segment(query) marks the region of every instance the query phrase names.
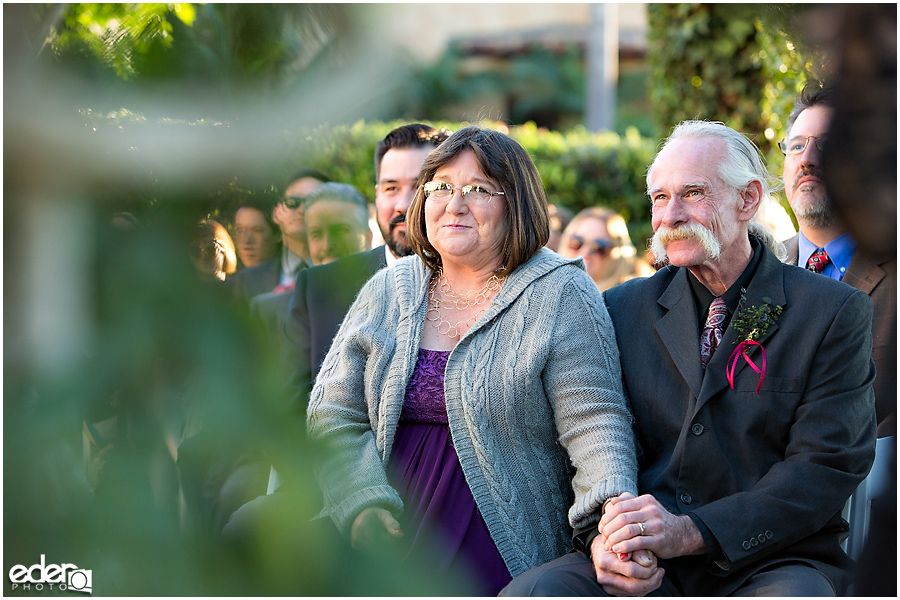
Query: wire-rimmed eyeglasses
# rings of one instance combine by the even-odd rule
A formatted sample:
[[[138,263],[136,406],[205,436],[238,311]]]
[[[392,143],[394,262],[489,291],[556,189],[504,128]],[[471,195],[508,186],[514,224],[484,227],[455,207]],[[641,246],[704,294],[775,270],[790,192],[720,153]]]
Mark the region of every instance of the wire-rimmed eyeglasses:
[[[476,205],[485,205],[489,203],[495,195],[505,195],[503,191],[497,192],[489,190],[479,185],[470,185],[462,186],[457,188],[448,183],[444,182],[433,181],[427,183],[423,186],[426,199],[441,202],[449,201],[456,189],[461,192],[463,200]]]
[[[789,141],[782,139],[778,145],[783,154],[788,155],[795,155],[804,152],[810,140],[814,139],[817,147],[820,151],[824,151],[828,141],[828,135],[820,136],[798,136],[793,138]]]

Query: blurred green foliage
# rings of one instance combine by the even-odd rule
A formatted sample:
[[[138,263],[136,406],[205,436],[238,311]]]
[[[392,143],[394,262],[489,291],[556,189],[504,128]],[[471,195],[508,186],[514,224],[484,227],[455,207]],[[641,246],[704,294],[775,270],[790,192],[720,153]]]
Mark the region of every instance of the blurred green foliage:
[[[234,301],[225,287],[199,281],[186,252],[196,208],[176,197],[162,196],[155,205],[142,211],[137,228],[111,227],[107,209],[93,207],[98,242],[83,276],[92,289],[91,321],[94,337],[68,370],[38,375],[27,370],[4,371],[4,567],[38,565],[43,554],[47,565],[69,563],[92,571],[95,596],[349,596],[434,594],[423,557],[402,558],[393,547],[371,557],[350,553],[328,521],[308,522],[322,506],[311,471],[317,452],[304,441],[303,423],[287,410],[286,372],[279,361],[279,349],[247,307]],[[265,512],[241,538],[226,539],[203,525],[202,515],[182,503],[179,492],[181,462],[174,461],[182,439],[199,432],[204,449],[225,454],[244,451],[261,453],[275,464],[291,487],[290,501]],[[71,594],[60,590],[13,588],[6,577],[4,595]],[[439,590],[450,595],[466,592],[462,581],[460,587]],[[83,431],[82,418],[94,428]],[[191,482],[202,489],[207,480]]]
[[[469,120],[492,119],[514,124],[535,123],[540,127],[565,131],[583,123],[586,97],[585,59],[583,46],[574,42],[551,48],[534,43],[515,50],[498,50],[494,52],[476,52],[466,48],[462,42],[451,42],[446,52],[434,63],[421,65],[411,58],[408,65],[413,76],[396,108],[403,115],[425,115],[434,120]],[[652,123],[646,113],[646,70],[631,67],[621,74],[617,95],[615,131],[623,135],[629,127],[636,127],[645,135],[652,134]]]
[[[491,118],[511,123],[535,121],[548,128],[565,129],[579,122],[583,115],[585,80],[582,53],[576,43],[554,50],[538,45],[533,45],[507,56],[476,55],[468,51],[458,43],[451,43],[447,51],[433,64],[420,66],[409,90],[404,110],[411,114],[433,115],[439,119],[467,119]],[[490,114],[477,114],[486,110]]]
[[[261,102],[292,90],[302,89],[309,78],[334,67],[353,38],[350,9],[341,4],[212,3],[76,4],[29,5],[30,18],[23,20],[32,39],[44,41],[38,53],[41,64],[84,77],[107,89],[109,101],[120,102],[127,98],[129,110],[152,111],[155,105],[128,91],[175,90],[191,93],[200,104],[192,114],[166,114],[171,118],[233,118],[235,102],[250,100]],[[98,110],[113,110],[123,105],[93,106]]]
[[[645,173],[655,152],[656,142],[640,135],[636,129],[630,128],[621,136],[612,132],[593,133],[580,126],[566,132],[541,130],[530,123],[510,129],[510,135],[520,142],[533,159],[541,175],[549,202],[564,206],[575,212],[590,206],[605,206],[619,212],[627,221],[632,239],[638,248],[644,247],[643,241],[652,235],[650,224],[650,206],[646,196]]]
[[[75,3],[66,8],[62,17],[64,25],[51,40],[51,48],[57,51],[83,46],[100,62],[113,70],[116,75],[126,80],[130,79],[136,74],[135,62],[141,56],[152,52],[154,44],[169,50],[174,43],[173,28],[170,18],[175,17],[188,26],[192,26],[195,16],[194,5],[189,3],[181,4],[148,3],[134,4],[94,3]]]
[[[590,132],[581,125],[563,133],[538,127],[533,123],[511,127],[492,121],[481,121],[474,124],[505,131],[522,145],[532,158],[542,178],[549,202],[563,206],[575,212],[587,207],[599,205],[614,209],[625,217],[633,239],[638,247],[651,235],[649,204],[645,194],[645,175],[656,148],[656,140],[641,136],[635,128],[629,128],[624,136],[609,132]],[[374,147],[391,130],[410,121],[399,120],[390,122],[374,121],[281,130],[281,140],[273,140],[272,144],[283,149],[283,160],[261,172],[233,174],[222,180],[217,189],[195,190],[192,202],[199,218],[207,216],[228,223],[235,207],[230,195],[232,191],[280,194],[291,173],[300,166],[314,168],[321,171],[333,180],[354,185],[370,202],[374,202]],[[214,121],[187,123],[179,121],[150,122],[142,115],[122,110],[104,114],[86,111],[81,114],[90,127],[99,131],[127,132],[131,128],[160,127],[198,127],[218,131]],[[132,200],[139,200],[145,193],[144,206],[151,207],[157,195],[168,193],[163,182],[154,182],[132,196]],[[454,131],[469,124],[449,121],[425,122]]]
[[[820,76],[823,60],[813,46],[807,43],[798,32],[804,9],[797,6],[677,3],[673,4],[648,4],[648,60],[651,84],[649,90],[658,136],[665,137],[678,122],[689,119],[700,119],[720,121],[751,136],[772,164],[780,164],[781,156],[776,144],[785,134],[787,118],[796,95],[808,79]]]
[[[648,4],[648,63],[652,85],[648,86],[658,137],[664,137],[681,121],[691,119],[720,121],[750,136],[761,150],[773,174],[780,173],[784,158],[776,144],[786,135],[787,119],[797,95],[808,80],[822,78],[825,71],[825,59],[821,50],[804,35],[802,24],[807,11],[816,5],[728,4]],[[797,225],[785,197],[779,201]]]

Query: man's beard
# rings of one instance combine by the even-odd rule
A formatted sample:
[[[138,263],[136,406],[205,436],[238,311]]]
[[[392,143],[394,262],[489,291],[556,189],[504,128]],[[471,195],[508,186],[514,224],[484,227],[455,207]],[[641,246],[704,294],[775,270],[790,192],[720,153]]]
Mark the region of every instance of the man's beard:
[[[721,254],[721,245],[711,230],[699,223],[692,223],[674,228],[660,226],[654,234],[651,240],[651,251],[655,258],[656,264],[663,265],[668,263],[668,257],[665,248],[669,242],[684,239],[696,239],[701,243],[710,260],[717,260]]]
[[[818,229],[830,227],[835,224],[836,220],[829,197],[823,186],[820,186],[822,194],[818,195],[812,191],[800,192],[795,183],[794,196],[797,200],[797,209],[793,211],[798,221],[804,225],[813,229]],[[802,169],[794,182],[805,176],[813,175],[822,180],[822,174],[816,169]],[[805,193],[806,197],[802,197]]]
[[[406,239],[405,235],[400,236],[402,241],[394,238],[393,233],[398,224],[406,222],[406,214],[400,214],[395,217],[389,222],[387,231],[380,227],[381,232],[387,246],[394,255],[399,258],[412,255],[413,251],[410,246],[406,243]]]

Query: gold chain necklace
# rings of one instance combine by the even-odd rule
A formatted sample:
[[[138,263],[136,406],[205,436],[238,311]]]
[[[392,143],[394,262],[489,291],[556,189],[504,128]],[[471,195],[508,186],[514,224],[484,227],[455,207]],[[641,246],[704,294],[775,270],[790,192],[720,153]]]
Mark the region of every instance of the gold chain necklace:
[[[454,291],[440,269],[433,277],[429,285],[428,306],[426,318],[437,330],[439,334],[447,336],[452,339],[460,338],[463,333],[472,327],[477,320],[486,310],[486,306],[474,316],[464,322],[459,320],[454,324],[444,318],[441,312],[441,308],[448,310],[464,310],[470,307],[486,303],[488,299],[488,295],[501,289],[507,276],[499,277],[494,273],[479,291],[471,290],[461,296]],[[438,291],[445,299],[439,298]]]

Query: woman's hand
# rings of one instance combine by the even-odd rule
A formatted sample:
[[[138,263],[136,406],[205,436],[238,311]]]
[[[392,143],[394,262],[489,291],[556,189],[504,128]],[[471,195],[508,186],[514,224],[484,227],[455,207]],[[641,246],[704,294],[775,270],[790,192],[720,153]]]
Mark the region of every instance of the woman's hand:
[[[643,596],[659,588],[662,583],[665,571],[658,566],[656,556],[651,552],[644,550],[635,551],[630,557],[625,558],[606,549],[606,543],[601,534],[593,539],[592,546],[592,560],[597,581],[607,593],[613,596]]]
[[[363,510],[354,521],[351,528],[351,544],[354,549],[360,551],[373,550],[384,546],[386,542],[399,540],[404,535],[399,524],[388,510],[377,507],[370,507]]]

